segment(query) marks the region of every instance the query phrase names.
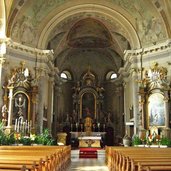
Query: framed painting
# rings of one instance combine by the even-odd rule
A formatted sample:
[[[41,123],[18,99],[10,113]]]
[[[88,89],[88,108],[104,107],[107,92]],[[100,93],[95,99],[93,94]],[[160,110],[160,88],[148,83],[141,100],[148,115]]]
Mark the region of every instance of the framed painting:
[[[164,100],[164,96],[162,94],[158,93],[153,93],[155,94],[150,95],[148,99],[148,113],[149,127],[154,126],[161,127],[165,126],[165,115]]]
[[[82,117],[84,118],[88,116],[91,116],[89,117],[94,118],[95,112],[95,103],[96,105],[95,100],[95,96],[94,94],[90,92],[87,92],[83,94],[82,99]]]

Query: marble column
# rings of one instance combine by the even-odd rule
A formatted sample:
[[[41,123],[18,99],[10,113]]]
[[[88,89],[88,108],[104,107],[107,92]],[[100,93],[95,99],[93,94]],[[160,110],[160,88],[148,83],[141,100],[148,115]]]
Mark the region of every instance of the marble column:
[[[0,89],[0,99],[2,99],[3,99],[3,73],[2,75],[3,71],[3,65],[5,61],[5,58],[0,58],[0,86],[1,84]],[[0,101],[0,108],[3,104],[3,101],[1,100]]]
[[[52,126],[53,112],[53,105],[54,91],[54,78],[52,77],[49,78],[48,93],[48,112],[47,116],[48,124],[48,129],[51,130],[52,130]]]
[[[32,116],[31,121],[32,119],[32,126],[34,130],[35,128],[35,122],[37,111],[37,100],[38,90],[38,86],[36,85],[34,85],[32,89]]]
[[[8,114],[8,120],[7,127],[10,128],[11,128],[12,124],[12,120],[13,106],[13,88],[15,87],[11,86],[9,88],[8,86],[9,92],[9,98],[8,96],[9,100]]]
[[[57,131],[59,131],[60,127],[59,119],[61,119],[60,116],[60,110],[59,112],[60,108],[59,109],[60,100],[61,90],[60,85],[58,82],[56,85],[55,83],[54,94],[54,127],[53,131],[56,136]]]
[[[0,86],[1,84],[0,89],[0,98],[3,99],[2,94],[3,90],[2,89],[2,66],[5,60],[4,56],[6,53],[6,41],[5,43],[6,39],[5,41],[6,37],[6,21],[5,2],[4,0],[0,0]],[[3,104],[2,100],[1,99],[0,102],[0,108]]]
[[[127,131],[130,135],[130,130],[129,133],[126,126],[126,122],[129,121],[127,120],[131,118],[128,118],[127,106],[126,97],[126,90],[127,86],[126,83],[127,85],[126,81],[127,82],[125,78],[123,84],[124,92],[124,114],[123,112],[124,117],[125,131],[126,133]]]
[[[6,38],[6,13],[5,8],[6,10],[5,4],[5,0],[0,0],[0,39],[2,39]]]
[[[132,81],[133,85],[132,83],[133,87],[132,86],[133,93],[132,91],[133,95],[132,93],[133,97],[133,109],[134,123],[134,134],[137,134],[138,128],[138,118],[139,120],[138,116],[139,112],[138,107],[139,106],[138,101],[138,86],[137,82],[138,78],[136,71],[133,71],[132,76]]]
[[[168,94],[167,96],[165,92],[164,103],[164,107],[166,115],[165,116],[165,124],[166,128],[169,128],[169,108],[168,99],[169,101]]]
[[[45,74],[46,73],[42,74],[39,78],[39,84],[38,89],[39,87],[38,96],[38,109],[37,124],[36,122],[37,126],[37,129],[39,133],[42,133],[43,129],[43,118],[44,110],[44,106],[46,102],[45,100],[47,99],[47,93],[46,95],[47,89],[47,78]]]

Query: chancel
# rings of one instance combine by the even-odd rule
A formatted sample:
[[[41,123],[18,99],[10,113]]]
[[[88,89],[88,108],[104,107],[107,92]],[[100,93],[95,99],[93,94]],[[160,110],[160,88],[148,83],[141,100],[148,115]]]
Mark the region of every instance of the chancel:
[[[95,165],[101,165],[110,170],[171,170],[171,157],[170,153],[171,139],[171,32],[171,0],[61,0],[0,0],[0,110],[0,145],[6,145],[0,148],[0,169],[17,170],[35,168],[34,171],[45,170],[75,170],[75,165],[79,164],[77,170],[87,170],[85,164],[89,161]],[[93,169],[86,166],[91,170],[98,170],[97,166]],[[24,160],[29,161],[27,167]]]

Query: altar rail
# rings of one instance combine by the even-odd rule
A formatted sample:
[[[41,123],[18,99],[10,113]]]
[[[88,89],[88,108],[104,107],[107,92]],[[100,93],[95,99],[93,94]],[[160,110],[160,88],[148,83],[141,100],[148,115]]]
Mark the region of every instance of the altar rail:
[[[171,148],[146,148],[140,147],[142,148],[134,147],[106,147],[106,163],[110,171],[154,171],[152,170],[159,171],[163,171],[165,170],[170,171],[171,169]]]
[[[69,146],[0,146],[0,170],[7,171],[19,170],[26,171],[61,171],[65,170],[68,165],[69,165],[71,157],[71,147]]]

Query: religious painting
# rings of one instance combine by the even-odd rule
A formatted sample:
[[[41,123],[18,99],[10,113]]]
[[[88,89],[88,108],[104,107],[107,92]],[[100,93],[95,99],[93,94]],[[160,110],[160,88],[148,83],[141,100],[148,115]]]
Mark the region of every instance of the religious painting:
[[[149,126],[156,126],[160,127],[161,126],[165,126],[165,115],[164,102],[164,98],[162,94],[158,93],[155,93],[150,96],[148,101],[149,101],[148,109],[149,117]]]
[[[13,107],[13,111],[14,117],[13,115],[14,119],[13,117],[14,121],[16,118],[21,118],[21,116],[24,120],[28,120],[28,98],[25,93],[21,92],[19,92],[15,94],[14,97]]]
[[[89,93],[84,93],[82,97],[82,117],[84,118],[88,116],[92,118],[94,118],[95,112],[95,98],[93,93],[91,93],[87,92]]]

